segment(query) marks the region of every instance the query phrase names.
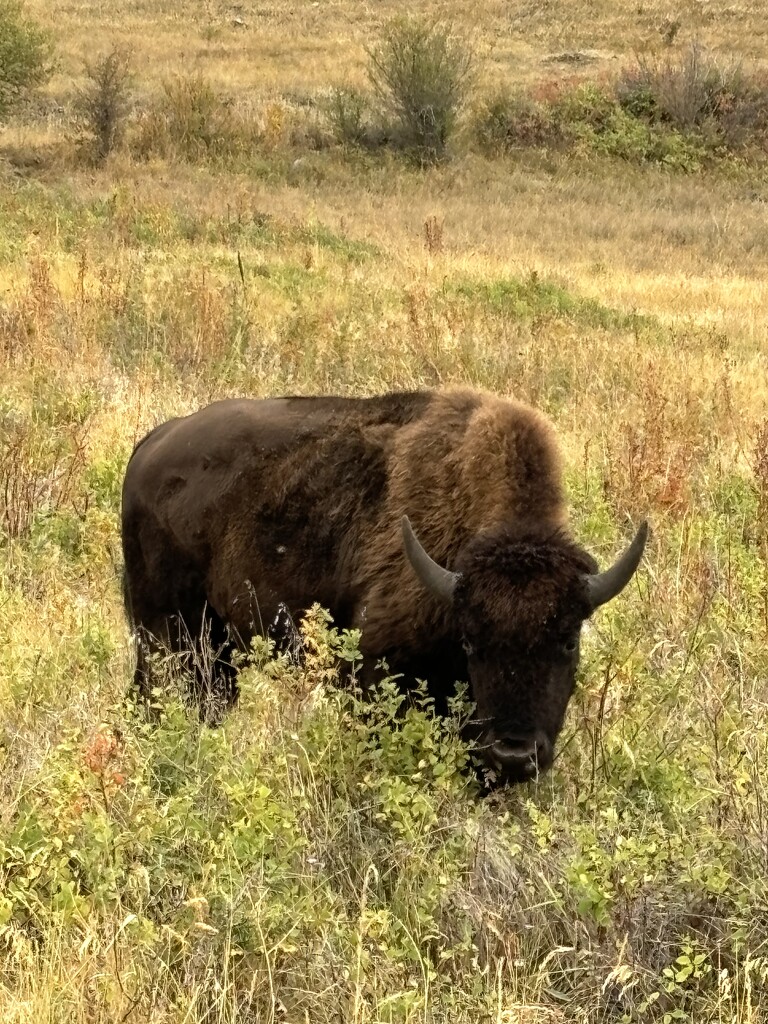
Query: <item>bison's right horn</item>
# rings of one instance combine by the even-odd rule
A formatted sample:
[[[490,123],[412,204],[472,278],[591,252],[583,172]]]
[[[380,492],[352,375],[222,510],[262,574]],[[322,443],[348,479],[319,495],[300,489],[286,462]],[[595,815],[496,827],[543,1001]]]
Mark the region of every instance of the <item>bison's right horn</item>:
[[[427,590],[436,597],[446,602],[450,602],[453,598],[454,591],[458,577],[457,573],[452,572],[442,567],[429,556],[422,546],[414,533],[409,520],[407,516],[403,516],[401,522],[404,546],[409,561],[418,578]]]
[[[587,576],[587,582],[588,592],[591,606],[593,610],[609,601],[620,593],[629,582],[639,565],[646,543],[648,532],[648,524],[645,520],[640,526],[631,544],[610,568],[601,573]]]

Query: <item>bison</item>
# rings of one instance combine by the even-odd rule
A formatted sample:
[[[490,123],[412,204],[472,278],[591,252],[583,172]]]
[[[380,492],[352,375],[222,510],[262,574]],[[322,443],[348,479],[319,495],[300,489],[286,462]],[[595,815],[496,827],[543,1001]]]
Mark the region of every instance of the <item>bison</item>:
[[[647,523],[611,568],[599,573],[594,559],[567,534],[560,460],[552,426],[537,412],[520,402],[466,389],[393,393],[369,398],[305,397],[224,400],[158,426],[135,446],[123,487],[122,525],[127,613],[139,639],[135,684],[146,698],[152,689],[152,652],[168,647],[188,657],[194,696],[203,704],[212,696],[228,707],[238,696],[233,650],[246,648],[255,634],[278,636],[315,601],[330,610],[338,627],[362,629],[363,684],[372,680],[380,660],[406,684],[424,679],[439,711],[445,711],[458,679],[467,681],[476,710],[471,733],[496,782],[525,781],[548,767],[575,683],[581,626],[594,610],[620,593],[635,573],[646,543]],[[213,652],[205,672],[200,664],[201,647]]]

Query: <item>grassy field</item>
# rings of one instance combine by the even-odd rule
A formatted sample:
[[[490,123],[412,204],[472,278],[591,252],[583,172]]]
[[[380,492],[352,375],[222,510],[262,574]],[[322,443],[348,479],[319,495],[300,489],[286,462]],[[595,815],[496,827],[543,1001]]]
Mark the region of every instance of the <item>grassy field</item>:
[[[450,160],[423,170],[396,153],[310,145],[318,100],[334,85],[365,82],[365,47],[399,5],[354,3],[82,2],[34,0],[27,9],[55,32],[58,66],[48,85],[0,133],[0,1019],[6,1024],[262,1024],[436,1024],[683,1021],[699,1024],[768,1021],[768,178],[763,163],[727,158],[691,174],[582,153],[529,149],[491,159],[460,136]],[[553,771],[536,783],[478,800],[456,722],[435,721],[423,699],[391,725],[400,697],[386,688],[373,715],[331,685],[336,657],[351,650],[318,613],[305,625],[307,660],[302,669],[255,654],[243,677],[243,700],[220,730],[202,728],[173,700],[152,729],[124,702],[133,659],[120,599],[119,495],[132,444],[155,423],[223,396],[337,392],[351,395],[458,382],[529,400],[553,417],[563,446],[574,532],[605,564],[646,515],[654,528],[646,560],[630,590],[597,614],[586,633],[581,674]],[[662,46],[671,32],[758,63],[768,56],[768,14],[753,4],[587,2],[426,4],[471,36],[482,61],[476,97],[499,83],[611,74],[639,48]],[[198,71],[257,126],[253,144],[226,157],[148,144],[169,76]],[[88,59],[118,42],[133,47],[134,82],[135,114],[126,144],[98,166],[82,159],[70,111]]]

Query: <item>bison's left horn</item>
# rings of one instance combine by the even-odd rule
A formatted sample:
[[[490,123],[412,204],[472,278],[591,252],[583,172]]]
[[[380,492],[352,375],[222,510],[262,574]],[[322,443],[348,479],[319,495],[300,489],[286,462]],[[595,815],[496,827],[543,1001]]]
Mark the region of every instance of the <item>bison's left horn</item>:
[[[458,574],[443,568],[428,555],[415,535],[407,516],[403,516],[401,522],[404,546],[409,561],[418,578],[427,590],[436,597],[448,603],[452,600],[457,580]]]
[[[620,593],[629,582],[637,569],[645,547],[648,533],[648,524],[645,520],[640,526],[631,544],[612,566],[602,573],[587,576],[587,585],[591,606],[593,610],[609,601]]]

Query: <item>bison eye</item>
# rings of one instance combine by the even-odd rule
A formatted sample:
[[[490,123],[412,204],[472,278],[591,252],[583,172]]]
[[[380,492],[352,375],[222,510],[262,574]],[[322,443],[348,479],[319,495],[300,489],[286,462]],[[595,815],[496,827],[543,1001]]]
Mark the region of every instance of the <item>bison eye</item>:
[[[565,653],[570,655],[576,652],[578,645],[578,638],[568,638],[563,643],[563,649]]]

